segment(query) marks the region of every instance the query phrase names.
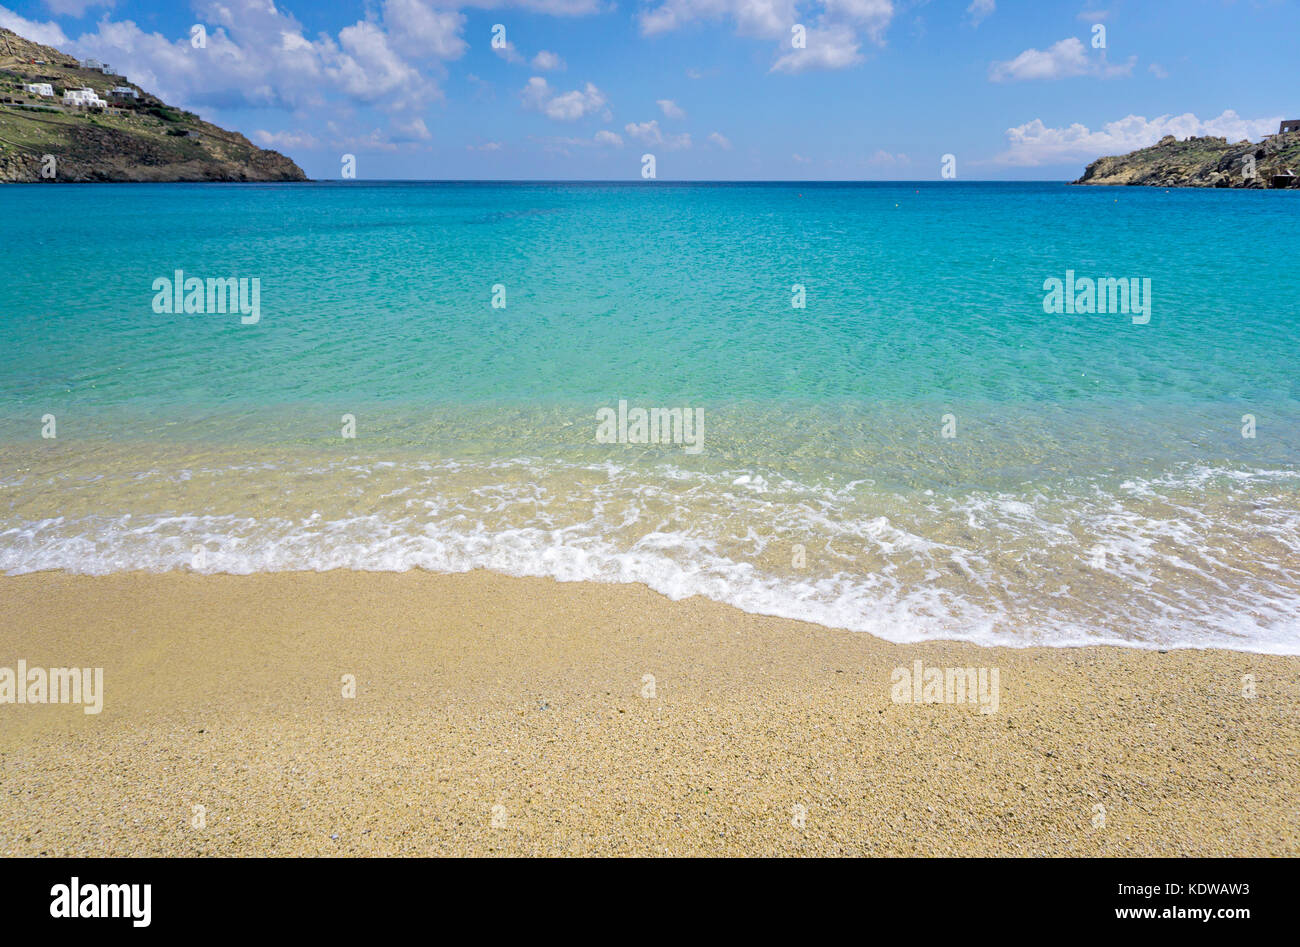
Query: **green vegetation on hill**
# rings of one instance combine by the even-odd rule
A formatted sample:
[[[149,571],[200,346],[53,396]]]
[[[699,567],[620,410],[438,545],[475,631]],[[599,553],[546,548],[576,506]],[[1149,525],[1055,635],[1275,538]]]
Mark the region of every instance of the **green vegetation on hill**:
[[[203,121],[193,113],[174,108],[119,75],[82,67],[78,60],[51,47],[33,43],[7,29],[0,29],[0,182],[187,181],[303,181],[307,178],[293,161],[277,152],[258,148],[241,135]],[[88,88],[108,104],[106,108],[85,108],[62,104],[64,91]],[[49,83],[55,95],[50,98],[26,91],[28,83]],[[135,90],[135,97],[112,95],[110,90],[123,87]]]

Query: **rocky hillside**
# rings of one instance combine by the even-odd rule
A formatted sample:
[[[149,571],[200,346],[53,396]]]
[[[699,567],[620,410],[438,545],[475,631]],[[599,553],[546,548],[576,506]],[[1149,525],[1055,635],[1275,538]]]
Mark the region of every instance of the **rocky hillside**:
[[[1300,132],[1271,135],[1258,143],[1243,141],[1233,144],[1220,137],[1190,138],[1181,142],[1170,134],[1153,146],[1118,157],[1103,157],[1089,164],[1084,174],[1075,184],[1117,185],[1142,185],[1164,187],[1224,187],[1247,188],[1296,187],[1296,179],[1285,180],[1288,170],[1300,175]],[[1247,174],[1252,156],[1254,160],[1254,175]]]
[[[0,29],[0,182],[46,182],[306,181],[306,176],[292,160],[279,153],[258,148],[241,135],[202,121],[197,115],[174,108],[105,67],[85,69],[76,59],[50,47],[34,43],[6,29]],[[63,105],[64,90],[90,88],[106,106]],[[26,90],[27,84],[49,84],[53,97]],[[113,89],[132,89],[134,97]]]

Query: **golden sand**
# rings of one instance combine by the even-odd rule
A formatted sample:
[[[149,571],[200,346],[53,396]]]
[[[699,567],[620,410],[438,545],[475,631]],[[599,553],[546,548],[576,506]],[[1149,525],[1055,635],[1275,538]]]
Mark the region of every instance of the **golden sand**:
[[[645,588],[497,576],[333,572],[223,576],[129,574],[94,578],[54,573],[0,579],[0,666],[104,667],[104,708],[94,716],[73,705],[0,704],[0,855],[614,855],[999,855],[1300,855],[1300,658],[1188,649],[1162,653],[1115,648],[993,649],[950,643],[904,645],[794,621],[750,615],[700,598],[675,603]],[[895,702],[891,674],[920,660],[925,667],[997,669],[999,705]],[[355,677],[355,697],[344,697],[345,674]]]

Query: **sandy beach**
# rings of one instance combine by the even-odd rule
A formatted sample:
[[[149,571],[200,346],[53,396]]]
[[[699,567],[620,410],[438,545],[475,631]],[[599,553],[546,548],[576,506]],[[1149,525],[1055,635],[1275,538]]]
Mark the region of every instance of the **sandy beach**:
[[[0,704],[0,855],[28,855],[1300,855],[1300,658],[1199,650],[1149,651],[1106,647],[1005,649],[937,642],[897,646],[869,636],[745,613],[701,598],[673,602],[643,587],[412,571],[407,573],[131,574],[91,577],[52,572],[2,579],[4,667],[103,667],[103,712],[72,705]],[[913,702],[894,669],[912,669],[996,669],[997,702]]]

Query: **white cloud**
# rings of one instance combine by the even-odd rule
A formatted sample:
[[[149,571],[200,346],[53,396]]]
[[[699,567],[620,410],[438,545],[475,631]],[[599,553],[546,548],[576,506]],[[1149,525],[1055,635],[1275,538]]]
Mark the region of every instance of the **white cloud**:
[[[479,145],[467,145],[467,150],[486,152],[496,152],[502,150],[502,144],[494,141],[490,141]]]
[[[864,29],[872,41],[878,44],[883,43],[883,35],[894,14],[894,10],[892,0],[824,0],[825,13],[823,19],[827,23],[848,23]]]
[[[510,7],[537,13],[559,16],[579,16],[603,12],[605,5],[599,0],[445,0],[441,5],[461,8],[498,9]]]
[[[1168,72],[1163,67],[1156,63],[1151,63],[1148,68],[1148,71],[1158,79],[1163,79],[1168,78]]]
[[[1137,58],[1131,58],[1127,64],[1122,66],[1111,65],[1102,58],[1090,57],[1081,40],[1075,37],[1069,37],[1054,44],[1045,52],[1034,48],[1027,49],[1012,60],[994,63],[990,68],[990,81],[1054,80],[1071,77],[1090,76],[1101,78],[1114,78],[1130,75]]]
[[[525,58],[513,43],[508,40],[502,45],[494,45],[492,48],[494,53],[506,61],[513,64],[520,64],[526,62]]]
[[[552,52],[545,50],[540,50],[532,60],[532,66],[536,69],[544,71],[561,71],[565,69],[566,65],[563,59],[558,55]]]
[[[394,122],[393,129],[395,133],[393,137],[395,141],[404,142],[429,141],[432,137],[423,119],[418,117],[406,122]]]
[[[6,28],[33,42],[62,49],[68,45],[69,40],[57,23],[52,21],[40,22],[29,20],[0,5],[0,27]]]
[[[339,137],[332,142],[332,146],[342,150],[363,152],[368,151],[377,151],[394,152],[398,150],[398,144],[378,129],[374,129],[366,135]]]
[[[493,51],[500,57],[510,63],[518,65],[523,64],[531,64],[532,68],[541,71],[562,71],[567,67],[564,61],[558,54],[545,50],[541,50],[530,60],[511,42],[507,40],[504,45],[493,47]]]
[[[279,150],[290,149],[304,149],[311,150],[319,147],[319,141],[309,133],[292,131],[278,132],[269,132],[261,129],[254,131],[251,137],[260,146]]]
[[[673,100],[665,99],[658,99],[657,103],[661,109],[665,117],[671,119],[684,119],[686,114]]]
[[[338,43],[344,53],[326,66],[325,72],[345,94],[361,102],[382,102],[391,107],[414,107],[436,94],[436,88],[413,66],[400,57],[391,47],[389,37],[378,25],[365,20],[340,30]]]
[[[840,69],[861,62],[859,34],[864,34],[872,42],[882,46],[885,32],[895,14],[894,0],[820,0],[820,13],[801,21],[795,0],[662,0],[659,5],[643,11],[637,16],[644,36],[672,31],[692,22],[730,20],[739,35],[778,41],[778,57],[771,71],[797,73],[809,68]],[[792,46],[792,26],[806,25],[806,47],[798,50]],[[689,76],[697,79],[700,73],[687,70]]]
[[[792,49],[777,59],[770,71],[777,72],[798,73],[810,69],[841,69],[861,62],[860,47],[855,30],[841,26],[835,26],[825,29],[808,29],[806,48]]]
[[[201,102],[262,106],[283,103],[285,94],[293,96],[292,83],[278,83],[279,93],[270,85],[272,70],[257,71],[243,50],[221,29],[210,31],[206,50],[194,50],[187,39],[171,40],[157,33],[145,33],[131,21],[112,22],[105,19],[98,24],[97,32],[84,35],[62,47],[73,55],[92,56],[110,62],[114,69],[145,89],[176,105],[191,106]],[[316,76],[319,82],[319,59],[312,53]]]
[[[995,12],[996,4],[995,0],[972,0],[966,12],[970,17],[972,24],[978,26],[982,21]]]
[[[908,155],[901,153],[895,154],[882,150],[877,150],[868,160],[867,164],[890,166],[909,163]]]
[[[1232,142],[1248,139],[1259,139],[1275,131],[1281,118],[1242,119],[1235,111],[1228,110],[1215,118],[1203,121],[1190,112],[1177,116],[1165,115],[1149,120],[1136,114],[1106,124],[1096,132],[1079,123],[1062,128],[1050,128],[1038,119],[1007,130],[1009,149],[994,160],[999,164],[1022,166],[1050,165],[1092,159],[1107,155],[1120,155],[1155,144],[1166,135],[1173,135],[1181,140],[1193,136],[1221,136]]]
[[[659,126],[657,120],[652,120],[647,122],[637,123],[628,123],[625,127],[625,132],[632,138],[650,146],[662,147],[668,150],[679,150],[692,147],[691,136],[687,133],[665,136]]]
[[[115,4],[115,0],[44,0],[44,4],[53,14],[63,16],[82,17],[87,9],[98,7],[112,8]]]
[[[788,37],[791,25],[797,22],[794,0],[665,0],[658,7],[640,12],[638,16],[642,34],[651,35],[672,31],[692,21],[716,21],[724,19],[733,19],[737,31],[741,35],[764,38]]]
[[[599,112],[609,118],[606,98],[594,84],[587,82],[583,88],[565,93],[556,93],[543,77],[531,77],[522,92],[524,106],[541,112],[551,119],[562,121],[572,121]]]
[[[418,59],[433,57],[446,60],[458,59],[465,51],[468,45],[462,35],[466,20],[464,15],[453,10],[438,10],[425,0],[385,0],[383,7],[383,24],[392,37],[394,47],[405,55]]]
[[[710,134],[707,139],[708,142],[724,150],[732,150],[732,143],[725,136],[715,131]]]
[[[546,150],[567,155],[570,154],[568,148],[622,147],[624,143],[622,137],[616,133],[608,130],[599,130],[590,138],[564,137],[554,137],[535,139],[541,142]]]

